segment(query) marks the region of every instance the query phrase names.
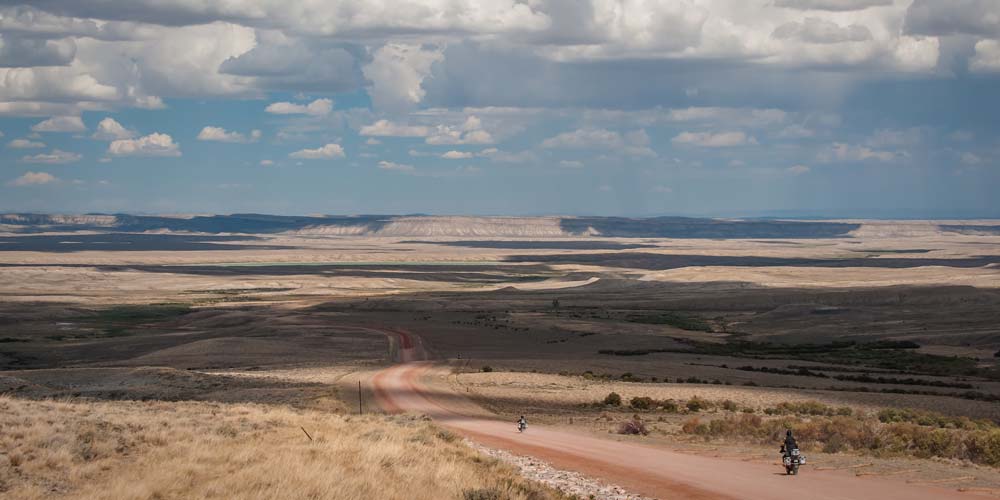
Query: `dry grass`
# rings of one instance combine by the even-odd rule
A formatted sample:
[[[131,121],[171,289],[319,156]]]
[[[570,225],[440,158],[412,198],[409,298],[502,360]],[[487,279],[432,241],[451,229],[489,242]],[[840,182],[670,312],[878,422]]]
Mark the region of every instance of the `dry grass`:
[[[575,413],[597,401],[601,401],[611,392],[618,393],[626,406],[634,397],[650,397],[656,400],[668,400],[687,401],[696,397],[714,401],[730,400],[739,406],[762,410],[784,403],[804,403],[816,401],[829,406],[849,406],[858,410],[875,411],[884,408],[911,408],[942,413],[1000,420],[1000,406],[993,403],[952,398],[901,394],[861,393],[833,391],[695,384],[655,383],[635,383],[588,379],[583,377],[536,373],[496,371],[490,373],[462,373],[455,378],[457,390],[472,396],[480,403],[501,414],[515,413],[524,407],[542,413],[553,407],[579,407],[568,411]]]
[[[447,432],[418,417],[339,416],[282,407],[210,403],[29,401],[0,395],[0,496],[6,498],[171,499],[190,498],[429,499],[462,498],[470,494],[496,494],[496,498],[525,499],[560,498],[553,492],[519,477],[510,467],[476,453]],[[308,430],[314,440],[309,441],[301,428]]]

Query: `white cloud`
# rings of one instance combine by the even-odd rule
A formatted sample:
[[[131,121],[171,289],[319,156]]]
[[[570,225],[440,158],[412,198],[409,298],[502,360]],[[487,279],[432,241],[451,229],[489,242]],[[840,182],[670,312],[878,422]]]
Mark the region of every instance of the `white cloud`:
[[[21,161],[28,163],[51,164],[62,164],[71,163],[79,161],[83,156],[77,153],[63,151],[58,149],[53,149],[52,152],[22,157]]]
[[[969,66],[972,71],[984,73],[991,72],[1000,72],[1000,40],[980,40],[975,45],[975,53],[970,60]]]
[[[234,143],[250,143],[258,141],[262,135],[261,130],[252,130],[248,137],[242,133],[227,131],[221,127],[207,126],[200,131],[197,137],[198,140]]]
[[[969,165],[977,165],[982,163],[982,159],[977,155],[973,153],[969,152],[965,152],[960,155],[962,163]]]
[[[786,169],[786,172],[792,175],[801,175],[810,172],[810,167],[805,165],[794,165]]]
[[[269,105],[265,108],[265,111],[272,114],[301,114],[315,116],[326,116],[332,111],[333,103],[332,99],[321,98],[313,101],[307,105],[297,104],[289,102],[276,102]]]
[[[544,140],[540,146],[549,149],[569,149],[602,150],[624,154],[629,156],[646,157],[655,157],[656,153],[649,147],[649,138],[644,129],[627,132],[624,136],[618,132],[605,129],[591,128],[584,128],[562,133]]]
[[[155,133],[136,139],[121,139],[113,141],[109,144],[108,150],[108,154],[114,156],[134,156],[157,157],[174,157],[181,156],[181,152],[178,144],[174,143],[170,135],[159,133]]]
[[[293,158],[314,160],[315,159],[323,159],[342,158],[346,156],[342,147],[338,144],[331,143],[315,149],[304,149],[291,153],[289,156]]]
[[[585,165],[580,161],[574,160],[559,160],[559,166],[567,168],[580,168]]]
[[[893,0],[776,0],[775,5],[779,7],[802,10],[848,11],[865,9],[870,7],[883,6],[889,6],[893,4]]]
[[[491,144],[495,142],[493,136],[487,131],[483,129],[482,121],[476,115],[469,115],[460,126],[442,125],[437,126],[427,137],[425,142],[434,145],[484,144]]]
[[[116,140],[133,138],[136,134],[132,131],[127,129],[115,120],[108,116],[100,121],[95,132],[92,136],[93,139],[111,141]]]
[[[830,20],[813,17],[809,17],[800,22],[793,21],[780,25],[773,31],[772,36],[779,39],[791,39],[807,43],[822,44],[829,44],[851,42],[864,42],[872,39],[872,33],[866,26],[855,24],[842,26]]]
[[[854,145],[843,143],[834,143],[828,150],[822,151],[817,155],[818,160],[826,162],[839,161],[860,161],[875,160],[883,162],[888,162],[893,160],[897,157],[897,153],[886,151],[876,150],[866,146]]]
[[[365,144],[370,145],[378,145],[382,144],[380,140],[373,138],[375,137],[371,137],[365,141]]]
[[[45,144],[41,142],[33,141],[26,139],[14,139],[8,143],[7,147],[14,149],[32,149],[41,148],[45,147]]]
[[[378,168],[385,170],[404,172],[414,172],[415,168],[411,165],[406,164],[402,164],[389,161],[380,161],[378,164]]]
[[[430,72],[432,64],[443,59],[442,51],[438,49],[427,50],[418,45],[412,45],[396,43],[387,43],[373,53],[371,62],[362,69],[364,76],[373,83],[367,89],[376,110],[397,112],[412,109],[426,96],[421,84]]]
[[[414,126],[398,124],[385,119],[381,119],[372,124],[361,127],[360,132],[361,136],[379,136],[402,137],[426,137],[430,132],[430,128],[423,126]]]
[[[86,127],[79,116],[56,116],[38,123],[31,127],[31,130],[37,132],[81,132],[86,131]]]
[[[676,122],[704,122],[737,127],[759,127],[777,124],[784,122],[788,115],[785,111],[773,108],[744,108],[722,107],[691,107],[667,110],[665,117],[667,121]]]
[[[55,176],[45,172],[36,172],[29,171],[7,183],[10,186],[14,186],[18,187],[47,184],[59,181]]]
[[[266,159],[262,160],[260,160],[259,165],[262,166],[272,166],[274,165],[274,161]]]
[[[446,159],[464,159],[473,158],[475,154],[468,152],[464,152],[452,150],[441,155],[441,158]]]
[[[683,132],[679,134],[672,139],[672,143],[698,146],[703,147],[731,147],[757,144],[757,140],[753,137],[737,131],[738,132],[722,132],[718,133],[702,132]]]
[[[546,139],[541,143],[541,147],[553,149],[615,149],[621,146],[623,142],[621,135],[617,132],[605,129],[589,128],[584,128],[561,133]]]
[[[815,131],[799,124],[792,124],[779,131],[776,136],[783,139],[799,139],[812,137],[816,135]]]

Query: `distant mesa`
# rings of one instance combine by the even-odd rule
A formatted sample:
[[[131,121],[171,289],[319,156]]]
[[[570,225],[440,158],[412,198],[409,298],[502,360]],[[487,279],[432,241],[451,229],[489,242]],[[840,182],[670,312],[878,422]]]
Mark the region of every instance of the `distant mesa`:
[[[905,221],[855,220],[849,221],[774,219],[724,219],[681,217],[654,217],[644,218],[577,216],[546,216],[524,217],[502,216],[364,215],[328,215],[294,216],[257,214],[201,215],[156,215],[100,214],[69,215],[12,213],[0,215],[0,230],[18,233],[74,231],[148,233],[257,234],[288,234],[308,236],[378,236],[412,238],[464,238],[447,244],[458,246],[506,249],[528,248],[583,249],[596,242],[538,241],[529,243],[497,240],[505,238],[535,239],[604,237],[623,238],[734,239],[772,240],[882,236],[905,237],[949,233],[972,235],[1000,235],[1000,226],[994,221]],[[641,243],[605,243],[592,249],[619,249],[642,248]]]
[[[28,233],[63,231],[129,232],[160,232],[254,234],[287,233],[305,235],[495,238],[556,238],[593,236],[628,238],[752,238],[756,239],[848,237],[863,224],[850,222],[746,219],[742,220],[676,217],[630,218],[622,217],[564,217],[556,216],[520,217],[431,216],[415,215],[298,216],[247,214],[180,216],[161,216],[118,214],[56,215],[54,214],[0,214],[0,226],[9,232]],[[480,240],[455,243],[472,246],[487,245]],[[517,243],[497,244],[499,248],[520,248]],[[565,248],[567,243],[548,242],[552,248]],[[988,226],[973,226],[976,231],[995,230]],[[952,231],[969,229],[951,226]]]

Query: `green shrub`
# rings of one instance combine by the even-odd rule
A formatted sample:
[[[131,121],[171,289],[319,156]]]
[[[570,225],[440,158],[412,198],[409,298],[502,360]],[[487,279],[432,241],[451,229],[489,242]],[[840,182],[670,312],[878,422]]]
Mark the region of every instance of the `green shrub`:
[[[655,402],[652,398],[648,397],[633,397],[630,402],[630,406],[635,409],[642,410],[649,410],[655,406]]]
[[[965,441],[965,446],[973,461],[996,467],[1000,466],[1000,429],[987,432],[978,432],[968,437]]]
[[[622,398],[619,394],[615,392],[611,392],[605,397],[603,401],[605,405],[614,406],[620,406],[622,402]]]
[[[728,399],[724,401],[723,400],[722,407],[725,411],[735,412],[739,409],[736,403]]]
[[[690,398],[686,404],[687,409],[692,412],[698,412],[702,410],[710,408],[710,404],[708,401],[697,396]]]

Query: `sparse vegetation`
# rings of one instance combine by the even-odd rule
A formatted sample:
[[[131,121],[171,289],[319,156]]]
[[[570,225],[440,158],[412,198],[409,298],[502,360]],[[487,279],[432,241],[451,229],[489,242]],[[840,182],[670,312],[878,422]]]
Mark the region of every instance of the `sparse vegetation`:
[[[786,415],[809,416],[849,416],[853,414],[853,410],[849,407],[833,407],[814,401],[807,401],[803,402],[783,402],[775,406],[764,409],[764,413],[768,415]]]
[[[444,498],[559,499],[561,494],[523,479],[515,470],[493,459],[485,459],[424,419],[416,417],[353,417],[275,407],[210,403],[120,402],[115,403],[30,401],[0,396],[0,474],[1,496],[28,500],[50,498],[56,490],[61,498],[114,499],[162,498],[275,498],[360,499],[381,498],[434,499]],[[305,427],[315,440],[310,441],[299,431]]]
[[[704,399],[697,396],[695,396],[688,400],[686,404],[686,408],[691,412],[698,412],[709,408],[713,405],[708,401]]]
[[[630,402],[630,407],[639,410],[647,410],[652,409],[656,407],[656,401],[649,397],[633,397]]]
[[[944,428],[934,425],[924,425],[908,421],[887,423],[880,418],[846,415],[803,418],[790,416],[767,418],[751,414],[739,414],[705,421],[695,416],[682,424],[682,432],[708,438],[736,438],[762,444],[778,443],[786,429],[792,429],[803,449],[820,449],[826,452],[852,451],[879,456],[915,456],[919,458],[940,458],[961,459],[992,466],[1000,466],[1000,428],[994,425],[971,428]]]
[[[977,367],[975,359],[956,356],[944,356],[914,352],[911,343],[885,342],[860,343],[849,341],[841,341],[824,344],[780,344],[739,340],[726,343],[699,342],[686,340],[691,349],[668,349],[669,352],[691,352],[708,355],[763,359],[792,359],[846,365],[857,365],[917,374],[944,376],[977,376],[1000,377],[995,371],[982,370]]]
[[[603,399],[603,404],[609,406],[620,406],[622,403],[622,399],[620,395],[615,392],[611,392]]]
[[[699,318],[670,312],[662,312],[664,313],[646,314],[633,314],[625,317],[626,321],[634,323],[652,324],[667,325],[684,330],[709,332],[713,330],[710,324]]]
[[[648,435],[649,432],[644,423],[638,415],[634,415],[632,419],[623,422],[619,425],[618,434],[629,435]]]
[[[98,323],[111,324],[138,324],[164,321],[193,312],[188,304],[166,303],[161,304],[135,305],[122,305],[98,311],[90,320]]]

